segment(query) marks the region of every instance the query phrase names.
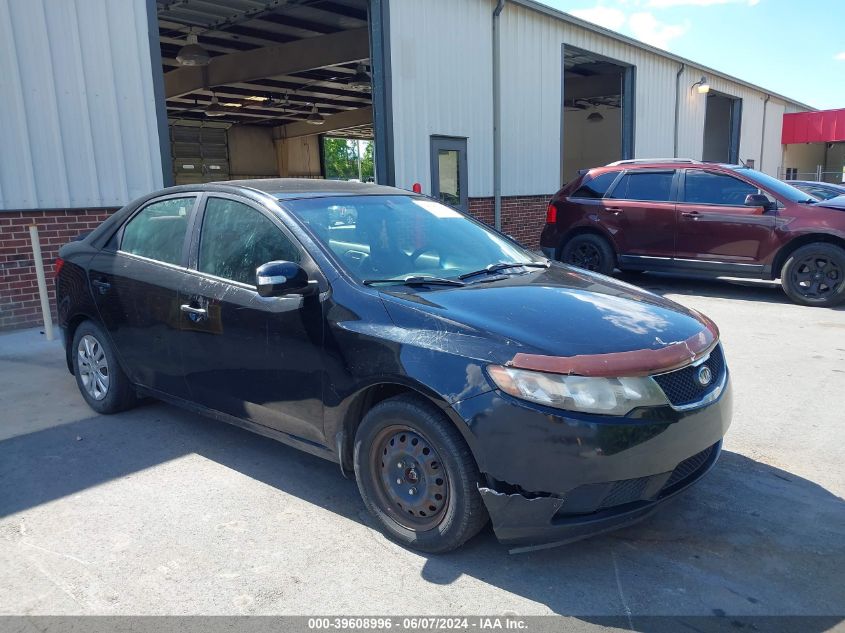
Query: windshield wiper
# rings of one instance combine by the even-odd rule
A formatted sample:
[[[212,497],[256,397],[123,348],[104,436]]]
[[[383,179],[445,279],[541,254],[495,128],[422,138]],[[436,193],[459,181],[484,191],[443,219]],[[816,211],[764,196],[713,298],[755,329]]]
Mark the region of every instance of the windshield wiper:
[[[485,268],[463,274],[458,277],[462,280],[481,274],[492,274],[507,269],[521,267],[547,268],[551,265],[548,261],[546,262],[518,262],[510,263],[502,262],[489,265]]]
[[[466,286],[464,282],[457,279],[451,279],[433,276],[410,276],[405,278],[368,279],[363,281],[363,284],[370,285],[384,283],[391,283],[402,284],[411,286],[418,285],[437,285],[460,286]]]

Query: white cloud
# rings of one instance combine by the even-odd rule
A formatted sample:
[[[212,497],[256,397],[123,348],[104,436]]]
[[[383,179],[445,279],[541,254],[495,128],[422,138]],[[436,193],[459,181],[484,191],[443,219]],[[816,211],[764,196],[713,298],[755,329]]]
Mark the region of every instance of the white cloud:
[[[602,6],[597,6],[592,8],[572,10],[568,12],[577,17],[609,29],[618,31],[622,28],[626,21],[626,16],[624,12],[618,9]]]
[[[759,4],[760,0],[647,0],[646,6],[654,8],[666,8],[684,6],[695,6],[704,7],[716,5],[735,4],[746,4],[751,7]]]
[[[639,12],[631,15],[628,21],[628,26],[634,38],[656,47],[664,49],[668,49],[671,41],[686,34],[689,29],[689,24],[670,24],[662,22],[648,12]]]
[[[834,59],[840,61],[845,61],[845,51],[839,53],[834,56]]]

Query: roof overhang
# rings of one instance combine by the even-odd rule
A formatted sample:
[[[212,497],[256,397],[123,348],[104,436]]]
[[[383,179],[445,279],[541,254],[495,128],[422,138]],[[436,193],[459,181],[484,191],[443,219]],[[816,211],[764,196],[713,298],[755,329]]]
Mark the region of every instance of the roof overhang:
[[[783,118],[782,137],[782,144],[818,143],[841,142],[845,141],[845,109],[793,113],[785,114]]]

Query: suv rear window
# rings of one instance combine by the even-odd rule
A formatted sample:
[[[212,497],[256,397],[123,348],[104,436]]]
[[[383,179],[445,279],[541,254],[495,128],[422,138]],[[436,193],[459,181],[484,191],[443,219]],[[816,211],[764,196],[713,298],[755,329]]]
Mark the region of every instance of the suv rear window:
[[[637,171],[624,174],[609,197],[616,199],[643,201],[671,201],[671,190],[674,171]]]
[[[578,198],[599,199],[603,197],[618,175],[618,172],[606,172],[588,180],[579,187],[570,197]]]

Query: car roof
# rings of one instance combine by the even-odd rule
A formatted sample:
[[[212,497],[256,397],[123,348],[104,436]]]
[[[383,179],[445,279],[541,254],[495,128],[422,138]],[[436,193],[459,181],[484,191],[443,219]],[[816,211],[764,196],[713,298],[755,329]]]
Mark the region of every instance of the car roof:
[[[368,183],[333,180],[297,178],[269,178],[265,179],[233,180],[220,182],[214,184],[228,186],[249,188],[264,192],[278,198],[323,197],[328,196],[353,195],[417,195],[409,191],[392,187]]]

